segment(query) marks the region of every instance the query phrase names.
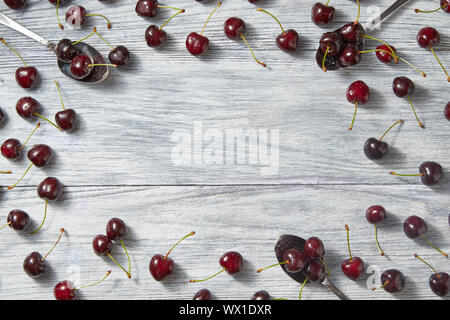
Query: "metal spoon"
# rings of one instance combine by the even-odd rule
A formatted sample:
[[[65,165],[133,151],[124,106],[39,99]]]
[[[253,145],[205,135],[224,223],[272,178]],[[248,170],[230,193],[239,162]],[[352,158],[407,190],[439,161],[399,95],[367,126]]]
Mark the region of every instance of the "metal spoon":
[[[87,77],[81,79],[77,79],[73,77],[70,71],[70,63],[61,62],[58,58],[58,66],[63,74],[77,81],[98,83],[101,82],[107,78],[109,71],[107,66],[95,66]],[[42,44],[55,53],[56,46],[55,44],[43,38],[19,24],[0,12],[0,23],[25,35]],[[104,64],[107,62],[97,50],[85,43],[81,42],[75,45],[79,52],[88,56],[93,62],[93,64]]]
[[[392,14],[398,10],[403,6],[411,0],[398,0],[377,17],[371,21],[366,24],[365,29],[370,31],[374,29],[383,21],[389,17]]]

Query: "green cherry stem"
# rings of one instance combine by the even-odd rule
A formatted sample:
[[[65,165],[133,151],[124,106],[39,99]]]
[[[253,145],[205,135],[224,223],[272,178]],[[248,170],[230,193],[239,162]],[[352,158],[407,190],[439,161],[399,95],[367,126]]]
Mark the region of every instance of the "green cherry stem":
[[[13,185],[7,187],[8,190],[11,190],[16,187],[25,176],[29,170],[30,170],[33,165],[33,163],[31,163],[26,170],[19,180]]]
[[[18,56],[16,57],[20,57],[19,58],[23,63],[25,67],[28,67],[27,63],[25,61],[15,48],[14,48],[8,44],[4,38],[0,37],[0,41],[6,46],[16,55]]]
[[[422,234],[421,237],[424,241],[434,249],[440,253],[446,258],[448,258],[448,254],[444,252],[440,249],[434,245]]]
[[[389,129],[380,137],[379,141],[382,141],[388,132],[389,132],[397,125],[403,122],[403,120],[401,119],[399,120],[389,127]]]
[[[301,286],[299,293],[299,300],[303,299],[302,298],[302,293],[303,289],[305,286],[305,285],[309,279],[310,278],[306,277]]]
[[[250,51],[253,58],[257,63],[264,67],[268,67],[267,66],[264,62],[259,61],[256,57],[252,49],[242,33],[240,35],[243,40],[247,46]]]
[[[121,237],[120,241],[121,245],[124,250],[125,253],[127,257],[128,263],[128,274],[131,274],[131,260],[129,254],[123,241]]]
[[[354,25],[357,25],[359,23],[360,15],[361,8],[359,0],[355,0],[357,1],[358,10],[357,13],[357,17],[354,23]]]
[[[40,118],[46,121],[56,128],[60,131],[63,132],[63,130],[57,125],[50,120],[46,118],[40,114],[36,112],[34,112],[34,116],[35,115]]]
[[[218,9],[222,4],[222,1],[219,1],[216,6],[214,10],[211,12],[206,21],[204,24],[204,25],[200,34],[200,35],[204,35],[203,34],[209,21],[212,16]]]
[[[169,255],[178,244],[187,238],[191,236],[195,235],[195,231],[193,231],[183,237],[174,244],[166,254],[163,259],[164,260],[166,260]]]
[[[271,13],[261,8],[258,8],[257,11],[265,13],[272,17],[279,25],[282,31],[282,34],[285,34],[285,31],[280,21]]]
[[[414,257],[420,260],[421,261],[431,269],[435,274],[439,276],[439,274],[437,270],[430,264],[416,254],[414,254]]]
[[[159,29],[160,30],[162,30],[164,26],[165,26],[174,18],[178,15],[185,12],[185,9],[181,9],[175,8],[173,9],[178,9],[178,11],[174,14],[167,20],[163,23]]]
[[[260,273],[263,271],[273,267],[285,264],[289,264],[289,260],[286,260],[266,267],[258,269],[258,270],[255,272]]]
[[[83,289],[94,286],[102,282],[111,274],[111,270],[108,270],[106,274],[103,278],[96,282],[91,284],[82,286],[78,288],[74,288],[73,290],[78,290]]]
[[[412,103],[411,99],[409,95],[407,95],[407,98],[411,106],[416,119],[417,120],[419,125],[421,128],[425,128],[423,124],[419,119],[416,112],[413,104]]]
[[[40,126],[40,122],[38,122],[36,126],[31,133],[27,138],[23,144],[18,148],[18,150],[22,150],[28,142],[29,140],[34,134]]]
[[[415,12],[418,13],[433,13],[438,11],[446,7],[447,7],[447,3],[445,3],[445,4],[438,8],[434,10],[427,11],[427,10],[414,9]]]
[[[324,52],[324,56],[322,60],[322,70],[325,72],[327,72],[327,68],[325,67],[325,63],[327,55],[330,49],[329,45],[326,49],[325,54]]]
[[[126,270],[125,269],[121,264],[116,261],[112,255],[108,252],[107,251],[107,256],[120,268],[124,271],[129,279],[131,279],[131,273]]]
[[[377,224],[374,224],[375,234],[375,240],[377,248],[381,256],[384,256],[385,255],[383,250],[381,248],[379,244],[378,237],[378,231]]]
[[[447,81],[450,82],[450,77],[446,69],[436,54],[434,49],[433,49],[432,45],[430,45],[430,49],[436,59],[443,70],[447,78]]]
[[[62,236],[65,231],[65,229],[64,228],[60,228],[60,234],[56,242],[54,243],[52,247],[42,259],[41,257],[41,262],[45,262],[44,261],[50,254],[55,248],[59,242]]]
[[[350,127],[348,129],[349,131],[352,130],[355,122],[357,111],[359,102],[357,101],[355,104],[355,108],[353,117]]]
[[[398,57],[395,52],[389,44],[388,44],[384,41],[374,37],[370,36],[366,34],[362,34],[362,36],[367,38],[381,43],[385,45],[386,45],[387,49],[388,47],[389,49],[393,55],[396,64],[397,62],[398,64]]]
[[[59,16],[59,10],[60,0],[58,0],[56,6],[56,15],[59,26],[61,30],[64,30],[64,27],[61,22]]]
[[[111,23],[109,19],[105,16],[100,14],[86,14],[86,16],[98,16],[104,18],[107,22],[107,28],[110,29],[111,29],[112,24]]]
[[[204,279],[198,280],[194,279],[190,279],[189,282],[192,283],[203,282],[211,279],[215,277],[226,270],[224,267],[223,269],[222,269],[216,273],[209,277]]]
[[[349,255],[349,260],[351,263],[353,259],[352,256],[350,247],[349,232],[350,231],[348,226],[346,223],[345,227],[347,236],[347,244]]]
[[[3,171],[0,171],[1,174],[12,174],[12,171],[7,170],[5,171],[1,170]]]
[[[42,221],[39,227],[35,230],[31,232],[30,233],[30,234],[34,234],[38,232],[43,226],[46,219],[47,214],[48,200],[46,200],[45,203],[44,216]],[[62,230],[64,230],[63,228]]]
[[[12,221],[10,221],[1,227],[0,226],[0,230],[1,230],[12,223]]]
[[[57,88],[58,93],[60,98],[61,105],[63,110],[65,110],[65,106],[63,100],[59,84],[56,80],[54,82]]]

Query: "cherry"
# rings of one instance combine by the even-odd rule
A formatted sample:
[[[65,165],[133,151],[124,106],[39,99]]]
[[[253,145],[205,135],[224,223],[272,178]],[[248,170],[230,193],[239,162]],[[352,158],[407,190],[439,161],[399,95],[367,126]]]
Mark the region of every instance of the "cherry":
[[[387,143],[383,141],[382,141],[385,136],[392,128],[398,124],[402,123],[404,121],[401,119],[396,122],[382,135],[380,139],[372,138],[367,139],[364,145],[364,152],[367,157],[368,158],[372,160],[378,160],[384,157],[387,153],[389,149],[389,147]]]
[[[126,47],[122,45],[118,45],[120,46],[115,47],[109,54],[108,58],[111,63],[116,65],[121,66],[128,64],[131,59],[130,53]]]
[[[211,292],[207,289],[201,289],[194,295],[193,300],[211,300],[212,297]]]
[[[428,11],[429,10],[423,10],[417,9],[413,10],[417,13],[433,13],[438,11],[442,9],[444,12],[449,13],[450,13],[450,0],[440,0],[440,7],[436,9]]]
[[[2,109],[0,107],[0,124],[1,124],[5,121],[6,117],[6,115]]]
[[[103,15],[99,14],[87,14],[86,10],[83,6],[75,5],[71,5],[67,10],[65,14],[65,19],[67,24],[71,27],[75,29],[81,29],[84,24],[86,20],[86,17],[91,16],[99,16],[103,18],[107,21],[107,26],[109,30],[111,27],[111,23],[109,19]]]
[[[54,81],[55,84],[57,88],[61,103],[63,109],[62,111],[58,111],[55,115],[55,121],[59,128],[64,131],[71,131],[74,129],[75,123],[77,119],[77,113],[72,109],[65,109],[64,103],[62,97],[61,90],[60,92],[60,87],[57,81]]]
[[[365,33],[365,31],[361,24],[359,23],[350,22],[341,27],[340,30],[341,35],[345,41],[352,43],[359,44],[364,41],[363,40],[363,36]]]
[[[450,103],[449,101],[445,107],[444,112],[444,116],[445,114],[446,119],[450,121]]]
[[[89,75],[93,68],[92,65],[93,63],[91,59],[87,56],[83,54],[78,54],[80,55],[75,56],[71,62],[70,65],[70,70],[73,77],[77,79],[81,79],[85,78]]]
[[[127,230],[126,223],[125,225],[124,221],[118,218],[113,218],[108,221],[106,228],[106,236],[111,240],[120,240],[125,234]]]
[[[344,42],[341,35],[337,32],[328,32],[323,34],[319,42],[321,50],[326,53],[327,56],[334,56],[338,55],[341,51],[344,45]]]
[[[348,250],[350,258],[343,261],[342,260],[341,267],[342,271],[346,277],[347,276],[350,280],[356,281],[360,279],[363,274],[365,270],[365,268],[364,263],[362,259],[358,257],[352,257],[351,251],[350,248],[349,233],[349,229],[348,225],[345,225],[345,226],[347,233],[347,240]]]
[[[4,3],[10,8],[14,10],[18,10],[22,8],[25,4],[25,0],[4,0]]]
[[[21,144],[19,140],[12,138],[8,139],[2,143],[1,148],[1,153],[3,157],[10,160],[14,160],[18,159],[22,152],[21,152],[31,137],[36,131],[40,126],[39,122],[35,128],[34,128],[32,132],[26,140],[24,144]]]
[[[321,50],[320,46],[316,53],[316,62],[319,67],[323,70],[337,70],[341,68],[343,68],[342,67],[339,61],[339,57],[327,56],[325,56],[325,53]]]
[[[414,93],[415,89],[415,85],[414,85],[413,81],[406,77],[398,77],[394,79],[393,84],[393,90],[396,96],[400,98],[402,98],[406,96],[411,106],[414,113],[415,117],[418,122],[418,123],[421,128],[425,128],[423,124],[419,119],[416,112],[413,104],[412,103],[410,96]]]
[[[444,177],[443,169],[442,169],[441,165],[435,162],[429,161],[421,164],[419,168],[419,174],[401,174],[394,172],[389,172],[389,174],[399,176],[404,176],[408,177],[413,176],[420,176],[423,184],[427,186],[434,186],[440,184]]]
[[[188,36],[186,40],[186,47],[189,53],[195,56],[199,56],[203,54],[208,50],[209,46],[209,39],[203,35],[205,29],[207,24],[211,17],[220,6],[221,6],[222,2],[220,0],[217,4],[217,5],[213,11],[211,12],[206,21],[200,34],[199,34],[195,32],[191,32]]]
[[[341,66],[344,67],[349,67],[349,66],[358,64],[361,60],[361,56],[360,52],[358,48],[355,44],[351,43],[348,43],[341,53],[339,57],[339,61]]]
[[[30,97],[24,97],[20,99],[19,99],[17,103],[16,104],[16,110],[19,115],[20,116],[24,119],[28,120],[32,120],[34,116],[39,108],[39,104],[34,98]]]
[[[30,161],[37,167],[42,168],[48,165],[50,162],[53,156],[53,152],[51,148],[47,145],[43,144],[37,144],[39,145],[34,145],[29,151],[27,156]]]
[[[279,25],[281,29],[282,33],[277,36],[276,41],[278,47],[282,50],[286,52],[296,52],[299,46],[299,36],[297,32],[295,30],[291,29],[285,30],[280,22],[274,15],[267,11],[261,8],[258,8],[257,11],[263,12],[269,15],[275,19],[275,20]]]
[[[42,181],[39,185],[37,189],[38,196],[42,199],[43,199],[50,202],[54,202],[58,200],[61,196],[63,192],[63,185],[58,179],[54,177],[48,177]]]
[[[10,211],[7,218],[7,224],[4,226],[8,225],[11,228],[17,231],[24,231],[29,227],[31,223],[31,219],[27,213],[21,210],[17,209]]]
[[[418,33],[417,37],[417,41],[420,47],[425,48],[429,47],[431,51],[440,65],[444,72],[447,78],[447,81],[450,82],[450,77],[447,71],[439,59],[434,50],[433,45],[439,43],[440,41],[440,36],[439,32],[435,29],[431,27],[426,27],[421,29]]]
[[[253,294],[253,297],[252,295],[251,300],[271,300],[270,294],[266,291],[264,289]]]
[[[160,281],[164,279],[164,278],[172,273],[174,268],[174,263],[173,259],[169,258],[168,257],[172,250],[182,241],[188,237],[193,235],[196,233],[193,231],[186,235],[174,244],[168,252],[163,256],[159,254],[154,255],[150,261],[149,265],[149,269],[150,273],[156,281]]]
[[[273,265],[263,268],[257,269],[257,274],[267,269],[280,265],[285,265],[285,270],[290,273],[297,273],[303,270],[307,267],[308,263],[308,258],[306,254],[301,250],[295,248],[291,248],[283,252],[281,257],[282,261]]]
[[[146,30],[145,35],[146,42],[149,47],[158,48],[162,47],[167,39],[167,34],[163,29],[164,26],[175,17],[179,14],[183,13],[186,11],[184,9],[172,8],[178,10],[175,14],[170,17],[166,22],[161,25],[161,27],[158,27],[154,25],[150,25]]]
[[[58,42],[56,49],[56,54],[58,59],[64,62],[69,63],[77,56],[78,52],[77,48],[75,46],[71,40],[67,39],[63,39]]]
[[[439,273],[435,268],[416,254],[414,254],[414,257],[420,260],[430,268],[433,272],[429,279],[429,285],[432,291],[437,295],[442,297],[446,295],[450,286],[450,278],[448,274],[443,272]]]
[[[39,277],[46,272],[48,268],[48,263],[47,265],[46,259],[56,246],[59,242],[65,230],[61,227],[59,237],[50,250],[44,257],[38,252],[33,252],[28,255],[25,259],[23,264],[23,268],[27,275],[33,278]]]
[[[111,274],[111,270],[108,270],[105,276],[100,280],[94,283],[76,288],[75,287],[71,281],[67,280],[62,281],[57,283],[54,288],[54,295],[56,300],[72,300],[76,298],[76,293],[78,290],[94,286],[102,282]]]
[[[130,259],[126,250],[124,246],[123,247],[127,256],[129,265],[129,269],[128,271],[115,260],[111,254],[112,246],[113,244],[111,239],[109,239],[106,235],[102,235],[100,234],[96,236],[95,236],[92,242],[93,250],[96,255],[101,256],[107,256],[120,268],[124,271],[129,279],[131,279],[131,274],[129,270],[130,270],[131,266]],[[122,240],[120,244],[123,244]]]
[[[304,252],[306,256],[310,259],[319,259],[323,257],[325,253],[325,250],[323,242],[317,237],[311,237],[306,240],[304,248]]]
[[[375,231],[375,241],[379,252],[381,256],[384,256],[384,253],[379,244],[378,238],[377,225],[381,222],[385,220],[387,218],[386,211],[383,206],[379,205],[373,205],[368,208],[367,207],[366,214],[365,213],[366,218],[369,223],[374,225]]]
[[[259,2],[261,0],[248,0],[250,4],[251,3],[254,4]],[[198,1],[204,1],[202,0],[195,0]]]
[[[389,53],[396,53],[397,51],[395,47],[391,45],[390,47],[391,49],[389,49],[386,45],[382,44],[383,45],[379,45],[376,49],[381,51],[376,51],[376,55],[379,60],[384,63],[391,63],[393,60],[393,55]]]
[[[314,283],[318,282],[322,282],[325,280],[326,276],[326,272],[325,267],[320,261],[316,260],[311,260],[313,261],[310,261],[305,272],[304,272],[310,282]]]
[[[136,12],[139,16],[152,18],[156,16],[159,12],[159,8],[157,0],[138,0],[136,4],[135,10]]]
[[[395,293],[399,292],[403,290],[406,282],[403,273],[398,270],[394,269],[391,269],[384,271],[381,276],[381,279],[382,287],[386,292],[391,293]],[[375,291],[375,288],[371,289]]]
[[[311,16],[312,21],[318,26],[325,26],[329,24],[329,23],[333,18],[335,12],[335,8],[331,6],[328,5],[329,1],[327,1],[326,5],[323,4],[319,2],[317,3],[312,7]]]
[[[354,82],[348,87],[348,88],[346,96],[348,101],[355,104],[355,110],[352,122],[350,128],[349,126],[349,130],[352,130],[355,121],[358,105],[367,103],[370,97],[370,90],[368,86],[363,81],[359,80]]]
[[[240,253],[234,251],[230,251],[222,255],[219,260],[219,264],[224,268],[220,270],[220,271],[210,277],[207,278],[202,280],[197,280],[191,279],[188,281],[192,283],[197,282],[202,282],[210,279],[225,271],[229,274],[232,275],[238,273],[242,268],[243,263],[243,259]]]

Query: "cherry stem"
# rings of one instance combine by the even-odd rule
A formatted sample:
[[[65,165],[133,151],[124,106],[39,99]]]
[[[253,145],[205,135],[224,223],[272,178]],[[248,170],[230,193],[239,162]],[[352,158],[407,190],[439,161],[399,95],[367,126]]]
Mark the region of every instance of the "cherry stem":
[[[328,6],[328,5],[330,1],[331,0],[329,0],[326,2],[326,6]]]
[[[100,35],[97,30],[95,26],[93,29],[93,33],[94,33],[102,40],[113,49],[114,49],[114,46],[113,46]]]
[[[4,225],[5,226],[0,227],[0,231],[1,230],[12,223],[12,221],[9,221],[9,222]]]
[[[116,67],[118,66],[115,64],[88,64],[89,67],[101,66],[105,66]]]
[[[358,106],[358,102],[359,104],[358,100],[355,104],[355,109],[352,121],[350,127],[349,126],[348,130],[352,130],[353,128],[356,117]]]
[[[387,133],[391,131],[391,129],[395,127],[398,124],[403,122],[403,120],[401,119],[399,120],[389,127],[389,129],[380,137],[379,141],[382,141],[384,137],[385,137]]]
[[[243,40],[247,46],[250,51],[253,58],[257,63],[264,67],[268,67],[267,66],[265,63],[258,60],[255,55],[249,44],[242,33],[240,35]]]
[[[425,128],[423,124],[419,119],[416,112],[411,100],[409,95],[407,95],[407,98],[411,106],[416,119],[418,122],[418,123],[421,128]]]
[[[360,13],[360,5],[359,0],[357,0],[357,4],[358,8],[357,17],[354,23],[354,25],[358,24],[359,23]]]
[[[423,173],[413,174],[401,174],[391,171],[393,172],[389,172],[390,175],[400,176],[409,177],[421,176],[425,175]]]
[[[178,9],[178,12],[177,12],[173,15],[167,20],[165,21],[167,22],[163,23],[159,29],[160,30],[162,30],[165,25],[166,25],[174,18],[178,15],[185,12],[185,9],[181,9],[175,8],[173,9]]]
[[[438,11],[446,7],[447,7],[448,4],[447,3],[443,3],[445,4],[440,7],[434,10],[427,11],[425,10],[415,9],[413,10],[417,13],[433,13]]]
[[[83,41],[88,39],[89,38],[94,34],[96,33],[96,28],[94,27],[92,32],[87,36],[83,38],[82,39],[72,43],[74,44],[72,45],[75,45]]]
[[[65,110],[65,108],[62,96],[60,89],[59,83],[55,80],[54,82],[57,88],[59,94],[60,100],[62,107],[63,110]]]
[[[42,221],[39,227],[35,230],[31,232],[30,233],[30,234],[34,234],[38,232],[43,226],[46,219],[48,203],[48,200],[46,200],[45,203],[44,216]]]
[[[280,21],[271,13],[261,8],[258,8],[257,11],[265,13],[272,17],[279,25],[282,31],[283,36],[285,33],[285,31]]]
[[[448,258],[448,254],[444,252],[437,247],[432,244],[424,235],[421,235],[421,236],[428,244],[429,245],[434,249],[440,253],[445,257]]]
[[[59,25],[59,27],[62,29],[60,30],[64,30],[64,27],[61,22],[59,16],[59,10],[60,0],[58,0],[56,6],[56,14]]]
[[[114,259],[112,255],[108,252],[107,251],[107,256],[119,267],[126,273],[128,278],[131,279],[131,273],[124,269],[124,267]]]
[[[224,267],[223,269],[211,276],[205,279],[200,280],[190,279],[189,282],[192,283],[203,282],[211,279],[215,277],[226,270]]]
[[[387,279],[381,286],[377,288],[378,287],[372,287],[371,290],[373,291],[381,289],[385,287],[389,282]]]
[[[353,260],[350,247],[349,232],[350,231],[348,226],[346,223],[345,227],[347,235],[347,244],[349,255],[350,259],[349,257],[350,263]]]
[[[107,28],[110,29],[111,29],[111,25],[112,26],[110,21],[106,16],[99,14],[86,14],[86,16],[98,16],[104,18],[107,22]]]
[[[218,9],[221,6],[222,2],[223,1],[219,1],[216,6],[214,10],[211,12],[206,21],[204,25],[200,34],[201,35],[203,35],[204,31],[206,28],[206,26],[212,16]]]
[[[447,71],[440,60],[436,54],[434,49],[433,49],[432,45],[430,45],[430,49],[433,54],[441,67],[443,70],[447,78],[447,81],[450,82],[450,77]]]
[[[166,260],[169,255],[176,246],[185,239],[190,236],[195,235],[195,231],[193,231],[183,237],[174,244],[166,254],[163,259]]]
[[[323,265],[327,271],[327,276],[329,276],[331,272],[329,268],[322,257],[318,260],[323,264]]]
[[[102,282],[111,274],[111,270],[108,270],[106,274],[103,278],[96,282],[88,285],[82,286],[78,288],[74,288],[73,290],[78,290],[94,286]]]
[[[38,122],[36,126],[31,133],[27,138],[23,144],[18,148],[18,150],[22,150],[25,146],[29,140],[37,130],[40,126],[40,122]]]
[[[310,278],[306,277],[301,286],[299,293],[299,300],[303,299],[302,298],[302,293],[303,289],[305,286],[305,285],[309,279]]]
[[[284,261],[271,265],[267,267],[261,268],[256,271],[258,273],[260,273],[265,270],[276,266],[285,264],[289,264],[289,261],[287,260],[285,261]]]
[[[4,170],[0,171],[1,174],[12,174],[12,171],[6,170],[8,171],[2,171]]]
[[[326,49],[324,56],[322,60],[322,70],[325,72],[327,72],[327,70],[325,66],[325,61],[330,48],[329,45]]]
[[[6,46],[14,53],[18,56],[23,63],[25,67],[28,67],[27,63],[25,61],[15,48],[14,48],[8,44],[4,38],[0,37],[0,41]]]
[[[51,121],[40,114],[36,112],[34,114],[40,118],[46,121],[52,125],[60,131],[63,132],[63,130],[57,125]]]
[[[414,254],[414,257],[418,259],[428,266],[439,278],[439,274],[435,268],[430,264],[416,254]]]
[[[385,45],[391,52],[394,58],[396,64],[397,62],[398,64],[398,57],[395,52],[389,44],[384,41],[374,37],[370,36],[366,34],[362,34],[362,36],[367,38],[370,39],[377,41]]]
[[[54,249],[56,247],[60,240],[62,236],[65,231],[65,229],[63,228],[60,229],[60,234],[57,240],[52,247],[47,253],[41,260],[41,262],[45,262],[44,261]]]
[[[33,163],[31,163],[26,170],[19,180],[13,185],[7,187],[8,190],[10,190],[16,187],[25,176],[30,169],[33,165]]]
[[[375,233],[375,240],[377,248],[381,256],[384,256],[385,255],[383,250],[381,248],[379,244],[378,237],[378,231],[377,231],[378,229],[376,224],[374,225]]]
[[[421,70],[417,68],[405,59],[402,58],[397,56],[397,58],[407,64],[412,68],[418,72],[424,77],[428,76],[426,74],[426,73]],[[386,50],[382,49],[375,49],[371,50],[359,51],[360,54],[374,52],[384,52],[394,57],[394,55],[390,52]]]
[[[128,273],[132,274],[131,273],[131,261],[127,250],[121,237],[120,241],[121,245],[124,250],[125,253],[127,257],[128,263]]]

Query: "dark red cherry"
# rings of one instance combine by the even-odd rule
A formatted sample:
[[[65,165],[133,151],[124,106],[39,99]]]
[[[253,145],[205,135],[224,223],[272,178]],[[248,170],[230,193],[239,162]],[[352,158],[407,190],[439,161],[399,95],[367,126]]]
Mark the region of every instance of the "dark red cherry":
[[[398,77],[394,79],[393,84],[393,90],[396,96],[400,98],[407,96],[409,96],[413,94],[415,90],[415,86],[413,81],[406,77],[401,76],[403,77]]]
[[[166,32],[155,25],[151,25],[146,29],[145,36],[146,42],[148,46],[154,48],[158,48],[162,47],[167,39],[167,34]]]
[[[158,14],[159,10],[158,4],[157,0],[138,0],[136,4],[135,10],[138,15],[144,17],[152,18],[154,17]]]
[[[325,61],[324,66],[326,70],[337,70],[341,68],[342,68],[342,66],[339,61],[339,57],[337,56],[328,56],[328,54],[326,58],[325,56]],[[322,64],[324,56],[324,53],[320,47],[317,49],[316,56],[316,62],[318,66],[322,69]]]
[[[363,274],[365,270],[365,268],[364,263],[362,259],[358,257],[352,257],[352,259],[347,259],[342,262],[341,267],[342,270],[345,276],[354,281],[356,281],[360,279]]]
[[[195,56],[198,56],[203,54],[208,50],[209,44],[209,39],[206,37],[195,32],[191,32],[188,36],[186,40],[186,47],[189,53],[190,53]]]
[[[325,53],[327,50],[327,56],[334,56],[340,53],[343,47],[344,43],[342,38],[340,34],[336,32],[328,32],[323,34],[319,42],[321,50]]]
[[[66,10],[65,17],[66,23],[71,27],[75,29],[79,29],[85,24],[86,18],[86,10],[83,6],[77,5],[72,5]]]
[[[398,270],[394,269],[389,269],[382,273],[381,278],[381,282],[383,286],[383,288],[386,292],[393,293],[399,292],[403,290],[405,286],[405,278],[403,274]]]
[[[56,52],[58,59],[64,62],[69,63],[77,56],[78,52],[75,46],[71,40],[67,39],[63,39],[58,42],[58,44],[56,48]]]
[[[302,251],[295,249],[289,249],[284,252],[282,256],[285,262],[286,260],[287,262],[285,266],[287,271],[289,272],[296,273],[302,271],[308,264],[308,258]]]
[[[270,298],[270,294],[266,291],[264,289],[253,294],[253,297],[252,295],[251,300],[271,300]]]
[[[358,102],[359,104],[363,104],[367,103],[370,97],[370,90],[368,86],[363,81],[359,80],[354,82],[353,82],[349,87],[346,94],[348,102],[354,103]]]
[[[122,238],[125,234],[127,230],[126,223],[125,225],[124,221],[118,218],[113,218],[108,221],[106,228],[106,233],[107,237],[111,240],[118,240]]]
[[[306,277],[303,272],[299,272],[295,273],[289,272],[286,268],[287,264],[283,262],[287,261],[282,257],[285,252],[291,249],[295,249],[303,252],[304,247],[306,240],[300,237],[292,235],[281,235],[277,241],[274,249],[277,260],[280,264],[281,269],[291,278],[297,282],[302,283],[305,281]]]
[[[450,13],[450,0],[440,0],[440,6],[441,6],[443,11],[447,13]]]
[[[361,56],[360,52],[358,48],[355,44],[351,43],[348,43],[346,47],[341,52],[339,57],[339,61],[342,67],[347,67],[358,64],[361,60]]]
[[[318,282],[322,282],[325,280],[326,276],[326,271],[324,266],[320,261],[316,260],[311,260],[313,261],[310,261],[305,272],[305,274],[309,279],[309,281],[313,283]]]
[[[94,252],[96,255],[100,256],[109,254],[112,248],[112,243],[110,239],[108,239],[108,237],[104,235],[98,235],[94,237],[92,244]]]
[[[174,268],[174,260],[168,257],[166,259],[163,255],[157,254],[152,257],[149,266],[150,273],[156,281],[160,281],[164,279],[164,278],[172,273]]]
[[[48,177],[42,181],[39,185],[37,189],[38,196],[42,199],[43,199],[50,202],[54,202],[58,200],[61,196],[63,192],[63,186],[62,184],[57,178],[53,177]]]
[[[34,98],[30,97],[21,97],[16,104],[16,110],[19,115],[20,116],[24,119],[28,120],[32,120],[34,117],[39,108],[39,104]]]
[[[289,52],[295,52],[299,47],[299,37],[298,33],[294,30],[293,29],[289,29],[282,33],[277,37],[276,41],[279,48],[284,51]]]
[[[7,139],[1,146],[1,154],[6,158],[10,160],[14,160],[18,158],[20,156],[21,152],[21,144],[19,140],[15,139]]]
[[[54,290],[54,296],[56,300],[73,300],[76,296],[73,283],[70,281],[66,280],[60,282],[55,285]]]
[[[20,231],[26,230],[30,225],[31,223],[31,219],[27,213],[21,210],[17,209],[10,211],[7,218],[7,223],[9,223],[10,228]]]
[[[60,128],[64,131],[70,131],[74,129],[74,126],[77,119],[77,113],[72,109],[66,109],[61,111],[60,111],[55,114],[55,121],[59,128]]]
[[[318,26],[326,26],[333,18],[335,12],[335,8],[331,6],[328,6],[319,2],[320,3],[317,3],[312,7],[311,16],[312,21]]]
[[[77,79],[82,79],[88,76],[94,67],[90,66],[93,64],[92,60],[87,56],[83,54],[78,54],[80,55],[75,56],[71,62],[70,65],[70,70],[73,77]]]
[[[387,216],[386,214],[386,210],[382,206],[378,205],[374,205],[369,207],[366,211],[366,218],[369,223],[374,224],[380,223],[381,221],[385,220]]]
[[[444,116],[445,114],[446,119],[450,121],[450,103],[449,101],[445,107],[444,112]]]
[[[25,4],[25,0],[4,0],[4,3],[9,7],[12,9],[17,10],[21,9]]]
[[[422,235],[426,233],[428,229],[427,226],[426,222],[421,218],[417,216],[410,216],[404,221],[403,228],[404,232],[407,236],[407,237],[412,239]]]
[[[426,48],[433,45],[433,44],[441,42],[440,41],[440,36],[439,32],[435,29],[431,27],[426,27],[421,29],[418,33],[417,37],[417,41],[420,47],[425,48]]]
[[[194,295],[193,300],[211,300],[211,292],[207,289],[201,289]]]
[[[378,160],[384,157],[387,153],[389,149],[388,143],[384,142],[372,137],[372,138],[367,139],[364,145],[364,152],[368,159],[374,160]]]
[[[363,36],[362,35],[366,32],[360,23],[355,24],[354,22],[350,22],[341,27],[340,32],[344,40],[351,43],[359,44],[364,41],[363,40]]]
[[[27,89],[32,88],[35,84],[38,77],[38,72],[36,68],[31,66],[26,66],[28,67],[21,67],[16,70],[15,76],[17,84],[21,87]]]
[[[429,285],[433,292],[437,295],[442,297],[446,296],[450,287],[450,278],[448,274],[446,273],[441,272],[439,273],[434,273],[430,276],[429,281]]]
[[[128,64],[131,59],[131,56],[128,50],[125,46],[119,45],[109,53],[108,60],[109,58],[110,63],[114,64],[118,66],[122,66]]]
[[[225,35],[229,38],[233,40],[236,40],[240,38],[242,33],[243,34],[245,33],[246,27],[245,22],[241,19],[236,17],[230,17],[225,21],[224,25],[224,29]]]
[[[240,271],[242,267],[243,263],[243,259],[241,255],[237,252],[233,251],[229,252],[228,252],[221,256],[219,263],[226,271],[229,274],[234,274]]]
[[[248,0],[250,4],[251,3],[254,4],[259,2],[261,0]],[[195,0],[198,1],[204,1],[202,0]]]
[[[322,241],[317,237],[311,237],[306,240],[304,248],[304,252],[307,257],[311,259],[318,259],[322,257],[325,253],[324,245]]]
[[[423,162],[419,168],[419,172],[422,174],[421,179],[422,183],[427,186],[434,186],[440,184],[444,177],[444,174],[443,169],[441,165],[435,162],[430,161],[428,162]]]
[[[51,148],[47,145],[43,144],[37,144],[39,145],[34,145],[29,151],[27,156],[30,161],[37,167],[41,168],[47,166],[50,162],[53,156],[53,152]]]
[[[40,253],[36,252],[32,252],[32,253],[28,255],[25,259],[23,264],[23,268],[27,275],[33,278],[35,278],[39,277],[44,273],[45,273],[48,267],[46,260],[43,260],[43,257]]]
[[[380,50],[385,50],[383,51],[376,51],[376,55],[379,61],[380,61],[384,63],[391,63],[394,59],[392,55],[392,51],[395,55],[397,51],[395,47],[391,45],[390,44],[390,48],[387,46],[383,44],[384,45],[380,45],[375,49]]]

